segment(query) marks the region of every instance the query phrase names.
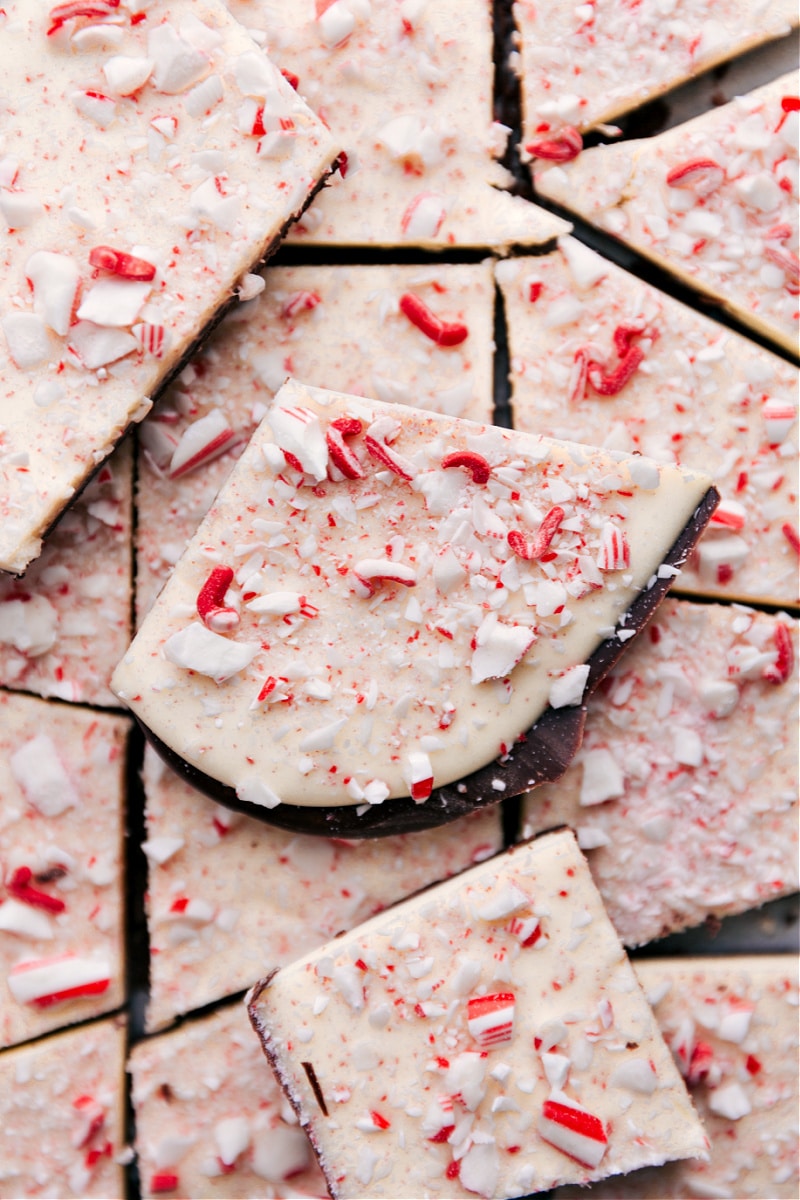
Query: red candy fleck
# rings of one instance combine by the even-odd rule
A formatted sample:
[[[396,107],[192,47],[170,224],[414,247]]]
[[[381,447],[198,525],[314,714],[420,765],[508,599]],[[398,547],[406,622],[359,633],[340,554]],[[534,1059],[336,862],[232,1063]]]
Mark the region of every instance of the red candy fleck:
[[[299,77],[294,73],[282,67],[280,72],[282,76],[294,90],[297,90],[299,86]]]
[[[724,179],[725,171],[715,160],[708,158],[696,158],[677,165],[667,173],[666,182],[668,186],[694,190],[700,195],[707,195],[718,187]]]
[[[370,1116],[375,1125],[380,1129],[386,1129],[390,1128],[391,1122],[375,1110],[370,1110]]]
[[[459,1177],[460,1167],[460,1163],[454,1159],[446,1168],[445,1175],[448,1180],[454,1180]]]
[[[487,460],[481,455],[471,451],[449,453],[441,461],[441,467],[445,469],[462,467],[467,470],[476,484],[483,485],[488,482],[491,472],[491,467]]]
[[[365,446],[370,455],[380,463],[405,480],[411,481],[414,477],[406,465],[405,461],[391,451],[385,442],[367,434],[365,438]]]
[[[23,866],[15,870],[7,886],[10,894],[20,901],[56,914],[64,911],[66,907],[64,901],[57,897],[49,895],[30,885],[32,874],[30,868]]]
[[[749,1074],[754,1075],[760,1072],[762,1068],[760,1060],[750,1053],[747,1057],[745,1065]]]
[[[555,136],[528,143],[525,147],[526,152],[533,156],[551,161],[564,162],[575,159],[580,153],[583,148],[582,136],[579,131],[572,126],[566,125]]]
[[[468,336],[467,326],[459,322],[446,322],[433,313],[419,297],[412,293],[406,293],[401,296],[399,303],[400,309],[413,324],[439,346],[455,346],[465,341]]]
[[[587,375],[588,381],[592,387],[599,395],[610,396],[618,394],[636,371],[644,358],[642,350],[637,346],[631,346],[621,358],[617,366],[610,372],[606,374],[602,364],[591,360],[587,365]]]
[[[556,534],[565,515],[564,510],[559,506],[553,506],[545,516],[532,542],[528,543],[523,533],[518,530],[513,530],[508,533],[507,539],[509,546],[514,554],[527,561],[540,559],[548,549]]]
[[[70,999],[86,996],[102,994],[108,987],[111,979],[100,979],[45,995],[36,997],[32,1002],[42,1009]]]
[[[781,107],[784,112],[800,111],[800,97],[794,96],[786,96],[781,98]]]
[[[439,1144],[446,1142],[455,1129],[455,1124],[444,1126],[427,1139],[430,1141]]]
[[[713,1063],[713,1048],[707,1043],[698,1041],[692,1050],[691,1056],[686,1077],[689,1084],[696,1085],[707,1079]]]
[[[790,523],[786,522],[781,525],[781,531],[795,552],[800,553],[800,536],[795,528]]]
[[[156,270],[155,265],[145,260],[107,246],[96,246],[89,252],[89,262],[93,267],[105,270],[122,277],[131,280],[148,282],[155,278]]]
[[[292,294],[284,305],[281,314],[283,318],[290,318],[300,311],[308,310],[312,310],[321,303],[321,298],[318,293],[306,290],[302,290]]]
[[[787,625],[779,620],[775,626],[773,637],[776,649],[776,657],[773,663],[764,668],[763,675],[764,679],[773,684],[781,684],[787,681],[792,672],[794,663],[794,654],[791,634]]]
[[[119,6],[120,0],[102,0],[96,3],[84,3],[77,0],[77,2],[62,4],[51,9],[49,15],[51,24],[47,31],[48,37],[60,30],[65,23],[71,20],[102,18],[108,16]]]
[[[179,1186],[179,1178],[177,1174],[173,1172],[162,1171],[153,1174],[150,1179],[149,1190],[155,1193],[164,1193],[174,1191]]]
[[[607,1139],[602,1121],[593,1114],[576,1109],[553,1100],[544,1101],[542,1112],[544,1117],[572,1131],[592,1140],[605,1143]]]

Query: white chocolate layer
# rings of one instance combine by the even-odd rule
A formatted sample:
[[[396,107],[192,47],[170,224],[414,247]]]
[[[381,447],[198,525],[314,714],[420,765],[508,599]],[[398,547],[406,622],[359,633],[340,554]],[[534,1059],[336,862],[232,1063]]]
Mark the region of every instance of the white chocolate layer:
[[[424,801],[433,786],[453,782],[504,753],[547,707],[580,704],[588,669],[583,665],[654,575],[710,485],[706,476],[633,458],[290,383],[281,390],[113,676],[113,689],[155,735],[181,757],[255,804],[345,805],[410,795]],[[351,419],[363,432],[346,437],[359,477],[328,481],[330,430]],[[224,625],[197,609],[214,568],[235,571],[233,586],[218,598]],[[442,466],[449,454],[466,455],[462,465]],[[285,450],[295,463],[306,462],[306,474],[286,464]],[[475,483],[472,469],[488,477]]]
[[[713,299],[754,330],[796,355],[798,346],[798,137],[800,114],[789,106],[797,99],[797,74],[791,73],[762,88],[652,138],[585,150],[576,160],[535,175],[537,191],[575,211]]]
[[[117,704],[109,688],[111,673],[131,638],[133,487],[132,444],[123,442],[51,532],[41,554],[20,579],[0,574],[0,682],[7,686],[65,700],[104,705]]]
[[[791,1200],[798,1195],[798,972],[796,956],[765,956],[639,961],[635,968],[664,1036],[689,1080],[690,1090],[711,1141],[709,1162],[690,1160],[640,1172],[581,1191],[566,1188],[555,1193],[559,1200],[681,1200],[692,1197],[720,1200]]]
[[[489,808],[440,830],[356,842],[291,835],[218,806],[171,772],[150,748],[145,757],[148,878],[147,895],[150,941],[150,988],[147,1018],[149,1029],[161,1027],[177,1015],[249,987],[263,972],[265,962],[284,964],[397,901],[496,853],[503,845],[499,809]]]
[[[136,1119],[136,1147],[143,1198],[171,1194],[191,1200],[230,1200],[253,1197],[324,1197],[326,1188],[310,1145],[266,1063],[256,1050],[244,1007],[240,1003],[184,1025],[180,1029],[139,1043],[131,1053],[132,1098]]]
[[[797,768],[798,756],[798,622],[785,614],[774,616],[741,608],[694,604],[667,598],[640,641],[622,659],[589,703],[584,743],[560,782],[542,786],[525,799],[525,836],[566,823],[576,830],[611,918],[625,945],[636,945],[703,922],[708,916],[721,917],[748,910],[798,888]]]
[[[125,745],[131,722],[124,718],[46,702],[20,694],[0,692],[0,980],[0,1045],[13,1044],[120,1006],[125,997],[123,845]]]
[[[496,267],[509,329],[514,427],[534,432],[545,427],[553,436],[569,437],[619,450],[640,452],[661,461],[703,465],[721,493],[721,503],[697,549],[682,571],[678,587],[685,592],[780,605],[796,604],[798,598],[797,511],[798,479],[798,369],[730,330],[698,314],[621,269],[570,237],[552,255],[507,260]],[[614,345],[616,334],[633,330],[631,345],[643,355],[640,363],[616,395],[600,395],[580,368],[597,359],[610,374],[622,361]]]
[[[563,831],[523,846],[407,902],[275,974],[253,992],[249,1011],[277,1074],[315,1145],[333,1197],[521,1196],[567,1182],[582,1182],[631,1169],[634,1164],[704,1154],[705,1138],[676,1069],[603,908],[572,834]],[[572,1137],[560,1122],[572,1105]]]
[[[141,428],[137,504],[137,613],[143,616],[210,505],[258,420],[289,372],[304,382],[487,422],[493,420],[492,373],[494,285],[489,261],[479,264],[443,264],[431,266],[270,267],[264,274],[265,289],[249,302],[238,306],[215,332]],[[174,479],[170,472],[171,459],[182,439],[196,422],[218,410],[234,433],[229,453],[202,461],[193,471]],[[413,325],[399,309],[400,298],[408,293],[418,296],[442,317],[465,324],[469,334],[462,344],[442,348]],[[254,276],[247,283],[260,286]]]
[[[108,1200],[126,1194],[122,1164],[126,1159],[125,1136],[125,1027],[122,1019],[102,1021],[0,1054],[0,1197],[48,1197]]]
[[[540,207],[502,191],[514,181],[500,163],[510,130],[493,120],[493,40],[490,8],[481,0],[423,4],[410,0],[391,4],[344,0],[335,3],[257,4],[249,0],[226,0],[231,11],[254,35],[261,37],[275,61],[298,79],[298,91],[328,123],[348,155],[344,177],[333,180],[293,232],[290,239],[304,244],[498,248],[542,243],[568,229],[564,222]]]
[[[288,221],[298,214],[338,153],[338,144],[218,0],[154,0],[143,7],[92,5],[63,21],[36,0],[12,0],[0,13],[5,122],[0,141],[0,278],[0,569],[19,573],[39,553],[41,537],[131,423],[145,417],[152,397],[255,262],[261,260]]]
[[[545,5],[529,0],[516,0],[513,13],[520,36],[520,74],[523,109],[523,146],[551,137],[567,124],[582,131],[614,119],[687,80],[770,39],[784,36],[798,21],[797,6],[789,0],[683,0],[666,5],[656,0],[643,0],[634,7],[616,4],[611,0],[596,0],[591,6],[577,5],[567,0],[549,0]]]

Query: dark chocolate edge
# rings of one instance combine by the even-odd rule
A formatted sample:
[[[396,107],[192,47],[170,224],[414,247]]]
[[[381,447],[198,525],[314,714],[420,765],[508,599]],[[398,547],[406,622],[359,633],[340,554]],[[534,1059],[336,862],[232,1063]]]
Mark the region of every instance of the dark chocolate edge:
[[[360,806],[316,807],[281,804],[271,810],[239,799],[232,787],[220,783],[186,761],[157,737],[140,719],[139,723],[148,741],[170,767],[196,789],[225,806],[266,823],[294,833],[349,838],[373,838],[420,831],[448,823],[477,810],[562,777],[581,744],[588,699],[650,619],[674,582],[672,574],[654,575],[643,588],[620,619],[615,634],[601,643],[589,658],[589,674],[581,705],[555,709],[548,707],[534,726],[518,740],[512,751],[454,783],[435,789],[427,801],[419,805],[409,797],[400,797],[360,811]],[[719,502],[719,494],[713,485],[706,493],[661,563],[679,569],[686,561]],[[632,630],[635,636],[622,640],[617,633]]]
[[[258,1039],[265,1057],[276,1082],[281,1089],[295,1114],[299,1125],[308,1138],[331,1197],[336,1198],[335,1182],[326,1168],[321,1150],[314,1132],[312,1121],[303,1122],[302,1110],[298,1100],[287,1085],[279,1068],[277,1057],[272,1048],[271,1040],[260,1017],[257,1006],[281,968],[274,968],[250,989],[245,998],[245,1005],[251,1025]]]
[[[137,428],[168,389],[229,313],[240,302],[235,288],[221,304],[172,366],[155,385],[150,396],[151,408],[139,421],[129,420],[100,462],[90,469],[47,526],[32,536],[40,537],[42,544],[40,551],[29,561],[21,572],[8,571],[0,566],[0,577],[23,578],[26,571],[40,556],[47,538],[62,518],[89,485],[131,430]],[[244,274],[258,273],[264,269],[279,250],[292,225],[300,220],[317,195],[327,184],[330,178],[339,165],[339,155],[310,190],[301,209],[285,221],[279,230],[264,246]]]

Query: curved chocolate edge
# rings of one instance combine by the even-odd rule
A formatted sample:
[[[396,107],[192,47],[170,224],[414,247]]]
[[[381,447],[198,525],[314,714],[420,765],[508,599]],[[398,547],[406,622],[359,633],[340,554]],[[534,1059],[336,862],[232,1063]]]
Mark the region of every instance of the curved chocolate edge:
[[[152,390],[152,406],[146,417],[214,331],[239,301],[235,290],[222,303]],[[270,259],[276,254],[292,226],[301,219],[319,192],[323,189],[339,166],[339,155],[310,190],[300,210],[285,221],[278,233],[271,238],[261,250],[245,274],[258,273],[267,267]],[[41,538],[43,550],[45,541],[63,517],[102,469],[120,444],[132,429],[138,428],[141,422],[132,420],[123,428],[106,455],[79,481],[73,493],[46,527],[36,535]],[[23,579],[26,571],[40,556],[41,552],[30,560],[22,572],[7,571],[0,567],[0,578],[6,575],[10,578]]]
[[[562,777],[581,744],[586,716],[586,701],[657,610],[673,582],[672,573],[656,574],[635,598],[616,628],[622,632],[635,634],[622,640],[617,634],[603,641],[588,659],[589,673],[582,705],[546,710],[533,727],[518,739],[510,753],[454,783],[434,789],[429,799],[420,805],[408,797],[393,798],[375,806],[307,807],[282,803],[272,810],[240,800],[233,788],[210,777],[179,756],[140,721],[145,736],[168,765],[196,789],[229,808],[290,832],[351,839],[374,838],[421,831],[451,822],[474,811]],[[713,486],[707,492],[661,564],[679,569],[687,559],[719,502],[719,494]]]

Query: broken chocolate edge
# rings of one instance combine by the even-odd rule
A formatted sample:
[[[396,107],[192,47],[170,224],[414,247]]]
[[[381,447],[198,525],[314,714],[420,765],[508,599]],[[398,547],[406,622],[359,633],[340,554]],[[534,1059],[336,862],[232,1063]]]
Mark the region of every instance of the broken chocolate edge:
[[[239,799],[234,789],[209,776],[183,759],[139,719],[144,735],[166,763],[190,785],[226,807],[292,833],[345,838],[375,838],[422,831],[442,825],[561,777],[580,748],[586,716],[586,701],[635,637],[621,640],[617,633],[601,642],[588,660],[589,674],[581,705],[557,709],[547,708],[532,728],[518,740],[512,751],[458,781],[434,789],[425,803],[418,804],[409,796],[392,799],[363,811],[358,805],[321,807],[281,804],[271,810]],[[686,561],[719,502],[719,491],[710,487],[661,563],[679,569]],[[640,633],[655,612],[674,581],[667,572],[651,579],[633,600],[617,625],[618,631]]]

